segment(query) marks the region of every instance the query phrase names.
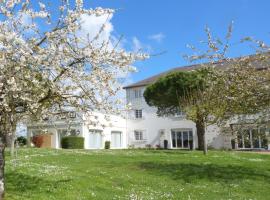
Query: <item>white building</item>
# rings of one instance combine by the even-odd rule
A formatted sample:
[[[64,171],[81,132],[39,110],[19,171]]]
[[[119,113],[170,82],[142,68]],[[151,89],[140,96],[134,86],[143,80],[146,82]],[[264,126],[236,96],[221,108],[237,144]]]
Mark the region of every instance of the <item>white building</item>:
[[[191,66],[187,67],[179,67],[151,77],[128,86],[124,87],[126,90],[127,102],[131,108],[127,115],[127,124],[128,144],[135,147],[156,146],[164,147],[164,140],[168,140],[168,148],[173,149],[181,148],[188,149],[195,149],[198,145],[195,123],[190,120],[185,120],[185,114],[181,112],[171,117],[158,117],[156,113],[157,109],[153,107],[149,107],[145,101],[143,95],[145,88],[150,84],[154,82],[159,78],[173,71],[193,70],[195,66]],[[208,145],[214,148],[231,148],[231,141],[230,137],[220,134],[219,128],[215,126],[210,126],[207,130],[207,137]]]
[[[85,138],[84,149],[103,149],[105,141],[111,141],[111,148],[146,147],[164,147],[164,141],[167,141],[167,147],[171,149],[195,149],[198,145],[195,123],[185,119],[185,113],[180,113],[170,117],[158,117],[156,114],[156,108],[149,107],[144,100],[143,93],[146,87],[161,77],[172,71],[192,70],[198,66],[194,65],[193,66],[176,68],[146,79],[125,87],[127,103],[130,107],[126,114],[126,119],[119,116],[110,116],[111,120],[107,121],[104,114],[96,113],[92,115],[93,119],[87,119],[84,115],[80,116],[72,115],[59,117],[51,123],[46,122],[30,124],[27,126],[29,139],[32,135],[39,134],[42,130],[52,134],[51,140],[51,146],[55,148],[60,148],[61,137],[65,135],[77,135]],[[231,141],[233,137],[231,133],[227,134],[223,133],[217,126],[211,126],[207,128],[206,135],[208,146],[219,149],[224,148],[231,149],[232,145]],[[237,145],[241,148],[262,148],[263,140],[261,136],[258,138],[255,133],[259,133],[254,129],[262,130],[256,126],[256,128],[249,128],[249,130],[240,134]],[[269,133],[269,126],[264,131],[264,139]],[[97,121],[98,123],[94,123],[91,121]]]
[[[75,136],[79,136],[84,138],[84,149],[104,149],[105,141],[111,141],[111,148],[114,149],[127,148],[126,127],[126,120],[120,116],[116,116],[112,115],[108,116],[100,113],[92,113],[90,117],[88,117],[84,114],[81,115],[77,113],[73,112],[66,112],[55,116],[54,118],[49,121],[31,123],[27,125],[27,134],[29,141],[32,136],[46,133],[51,135],[51,142],[49,146],[53,148],[61,148],[61,138],[70,135]]]

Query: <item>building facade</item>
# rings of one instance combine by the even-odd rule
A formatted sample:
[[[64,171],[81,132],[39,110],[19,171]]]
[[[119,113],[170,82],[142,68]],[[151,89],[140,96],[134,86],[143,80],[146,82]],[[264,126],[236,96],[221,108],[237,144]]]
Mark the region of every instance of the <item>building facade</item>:
[[[198,146],[198,141],[195,123],[186,119],[185,113],[180,112],[172,116],[160,117],[156,114],[157,109],[153,107],[149,107],[145,101],[143,95],[145,89],[149,84],[153,83],[159,78],[173,71],[183,71],[192,70],[198,67],[197,65],[176,68],[146,79],[125,87],[126,95],[127,110],[124,117],[112,115],[109,116],[101,113],[92,113],[89,118],[84,114],[77,114],[72,112],[65,115],[61,114],[52,120],[39,123],[27,124],[28,138],[44,132],[51,134],[51,147],[56,148],[61,148],[60,142],[62,137],[69,135],[75,135],[84,137],[84,149],[103,149],[106,141],[111,141],[111,148],[117,149],[122,148],[166,147],[170,149],[196,149]],[[207,145],[212,148],[219,149],[223,148],[227,149],[236,148],[266,148],[270,140],[269,135],[270,125],[268,124],[262,128],[255,124],[235,134],[231,132],[230,125],[226,128],[230,131],[221,130],[218,126],[214,125],[207,127],[206,134]]]
[[[142,95],[146,87],[141,85],[139,86],[133,85],[126,88],[127,102],[130,108],[127,112],[127,125],[128,145],[132,147],[144,147],[148,146],[155,147],[164,147],[164,143],[167,143],[167,147],[171,149],[196,149],[198,146],[198,141],[196,131],[196,127],[194,122],[186,119],[185,113],[180,112],[172,116],[166,117],[159,117],[156,113],[157,109],[153,107],[149,107],[145,101],[143,95]],[[231,140],[229,136],[220,134],[220,129],[216,126],[209,126],[207,129],[207,137],[208,145],[214,148],[231,148]]]
[[[67,112],[55,115],[53,119],[47,120],[40,122],[31,123],[27,124],[27,133],[28,141],[31,141],[31,137],[42,134],[46,134],[51,135],[51,148],[61,148],[61,138],[67,136],[78,136],[84,138],[84,149],[104,149],[105,141],[111,141],[111,149],[116,149],[127,148],[126,127],[126,120],[119,116],[110,115],[106,115],[99,113],[95,112],[88,115],[72,112]]]

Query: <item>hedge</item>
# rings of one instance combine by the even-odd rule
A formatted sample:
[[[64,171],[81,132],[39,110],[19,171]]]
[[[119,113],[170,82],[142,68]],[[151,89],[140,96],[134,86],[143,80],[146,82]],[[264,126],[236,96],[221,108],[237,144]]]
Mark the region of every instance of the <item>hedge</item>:
[[[17,141],[20,146],[25,146],[27,143],[27,138],[23,136],[21,136],[17,137],[17,139],[15,140],[15,144]]]
[[[67,149],[83,149],[84,147],[84,139],[83,137],[71,136],[66,136],[68,137],[63,137],[61,140],[61,144],[62,148]]]

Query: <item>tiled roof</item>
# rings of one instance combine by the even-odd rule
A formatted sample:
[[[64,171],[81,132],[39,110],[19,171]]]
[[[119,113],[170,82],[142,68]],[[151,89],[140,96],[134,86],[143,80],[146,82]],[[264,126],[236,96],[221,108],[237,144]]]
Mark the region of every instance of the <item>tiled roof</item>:
[[[156,75],[150,77],[135,83],[129,85],[124,87],[124,89],[128,89],[129,88],[145,86],[150,84],[154,82],[160,78],[160,77],[165,76],[170,73],[172,72],[183,71],[188,71],[196,69],[202,66],[201,64],[196,64],[194,65],[178,67],[171,69]]]

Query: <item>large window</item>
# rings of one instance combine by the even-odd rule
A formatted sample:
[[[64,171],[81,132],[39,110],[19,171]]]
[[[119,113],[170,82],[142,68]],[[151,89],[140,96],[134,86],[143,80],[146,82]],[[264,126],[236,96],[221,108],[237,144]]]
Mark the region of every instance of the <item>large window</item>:
[[[266,134],[267,130],[266,128],[255,128],[251,129],[244,129],[239,131],[237,135],[238,143],[238,148],[267,148],[268,141],[267,140]]]
[[[135,140],[139,141],[144,140],[143,133],[143,131],[139,130],[135,130],[134,132],[134,136]]]
[[[184,130],[172,130],[171,134],[172,142],[172,147],[175,148],[183,148],[192,149],[193,147],[193,136],[192,131]]]
[[[142,109],[138,109],[136,110],[135,111],[135,118],[137,119],[141,119],[142,117]]]
[[[101,149],[102,147],[102,131],[100,130],[90,129],[89,132],[89,147],[87,148],[94,149]]]

